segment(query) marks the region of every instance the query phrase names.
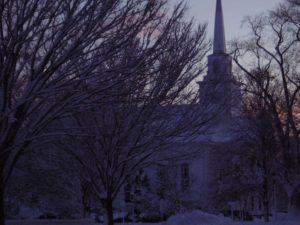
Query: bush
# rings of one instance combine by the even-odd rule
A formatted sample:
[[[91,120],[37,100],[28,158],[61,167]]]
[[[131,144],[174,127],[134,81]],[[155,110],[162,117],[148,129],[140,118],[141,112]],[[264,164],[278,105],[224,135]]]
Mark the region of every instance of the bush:
[[[46,213],[41,215],[37,218],[40,219],[57,219],[57,216],[55,214],[51,213]]]

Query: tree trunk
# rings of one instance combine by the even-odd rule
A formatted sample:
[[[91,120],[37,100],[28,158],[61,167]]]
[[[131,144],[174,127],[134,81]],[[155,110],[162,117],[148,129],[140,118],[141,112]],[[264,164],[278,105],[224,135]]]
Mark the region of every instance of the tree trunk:
[[[88,214],[86,209],[87,208],[83,207],[83,215],[82,213],[83,217],[83,218],[87,218],[87,214]]]
[[[88,218],[90,215],[90,206],[89,202],[86,198],[86,196],[82,196],[82,200],[83,212],[83,218]]]
[[[299,135],[295,135],[296,143],[296,155],[297,161],[296,166],[297,164],[297,169],[300,169],[300,146],[299,139]]]
[[[5,225],[5,221],[4,204],[4,184],[3,169],[0,169],[0,225]]]
[[[264,215],[264,220],[265,222],[269,222],[270,210],[269,204],[270,206],[269,197],[269,184],[267,175],[264,176],[263,191],[263,199]]]
[[[106,204],[107,221],[107,225],[114,225],[113,212],[113,202],[112,198],[109,198],[108,196]]]
[[[263,204],[264,204],[264,220],[265,222],[269,222],[269,211],[270,213],[269,206],[269,201],[270,200],[266,199]]]

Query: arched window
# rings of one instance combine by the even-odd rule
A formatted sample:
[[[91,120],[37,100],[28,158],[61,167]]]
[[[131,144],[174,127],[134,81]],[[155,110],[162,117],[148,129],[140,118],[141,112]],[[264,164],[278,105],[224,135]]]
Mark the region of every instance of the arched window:
[[[181,166],[181,190],[184,191],[188,189],[190,185],[190,181],[189,168],[189,164],[187,163],[183,163]]]
[[[126,203],[130,203],[132,201],[131,186],[129,183],[127,183],[124,188],[124,199]]]

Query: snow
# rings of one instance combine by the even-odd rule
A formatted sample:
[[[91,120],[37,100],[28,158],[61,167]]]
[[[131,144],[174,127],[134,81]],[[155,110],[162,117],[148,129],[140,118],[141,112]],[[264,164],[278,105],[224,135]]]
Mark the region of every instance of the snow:
[[[176,215],[171,217],[165,222],[160,225],[300,225],[300,216],[290,216],[282,214],[283,215],[278,215],[277,218],[268,223],[266,223],[260,220],[246,222],[242,221],[234,221],[229,218],[224,217],[206,213],[201,211],[193,211],[193,212],[182,214]]]
[[[200,211],[193,211],[193,212],[182,214],[176,215],[171,217],[164,223],[161,224],[164,225],[220,225],[232,223],[232,220],[228,218],[222,217],[224,216],[219,216],[207,213]]]
[[[150,223],[152,224],[144,223],[125,223],[127,225],[300,225],[300,215],[297,216],[293,215],[281,214],[277,215],[275,220],[274,218],[270,223],[266,223],[260,220],[243,222],[245,221],[234,221],[229,218],[219,215],[215,215],[203,212],[198,210],[199,211],[194,211],[189,213],[181,214],[176,215],[169,218],[166,222],[158,223]],[[7,221],[9,225],[46,225],[50,224],[65,225],[73,224],[84,225],[89,225],[94,223],[90,220],[80,220],[74,221],[52,220],[49,224],[46,220],[40,221],[24,221],[18,220],[20,221]],[[122,225],[123,223],[116,223],[116,225]]]
[[[89,219],[84,219],[80,220],[8,220],[6,221],[6,225],[94,225],[94,221],[93,221]]]

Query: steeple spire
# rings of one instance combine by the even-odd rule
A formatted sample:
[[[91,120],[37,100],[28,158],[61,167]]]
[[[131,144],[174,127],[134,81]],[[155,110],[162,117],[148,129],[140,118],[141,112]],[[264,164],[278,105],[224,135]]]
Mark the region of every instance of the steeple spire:
[[[200,83],[200,98],[199,103],[205,105],[209,102],[210,106],[208,110],[209,113],[215,111],[216,114],[214,119],[217,126],[226,127],[231,124],[232,120],[234,114],[239,114],[239,108],[241,100],[241,94],[239,85],[236,81],[232,73],[232,58],[226,51],[225,33],[221,0],[216,0],[215,30],[214,37],[213,53],[208,56],[208,63],[207,74]],[[223,127],[220,131],[221,136],[224,136],[224,132]],[[219,112],[221,108],[223,112]]]
[[[214,40],[213,53],[226,53],[225,35],[224,24],[223,15],[222,4],[221,0],[217,0],[216,8],[215,21]]]

